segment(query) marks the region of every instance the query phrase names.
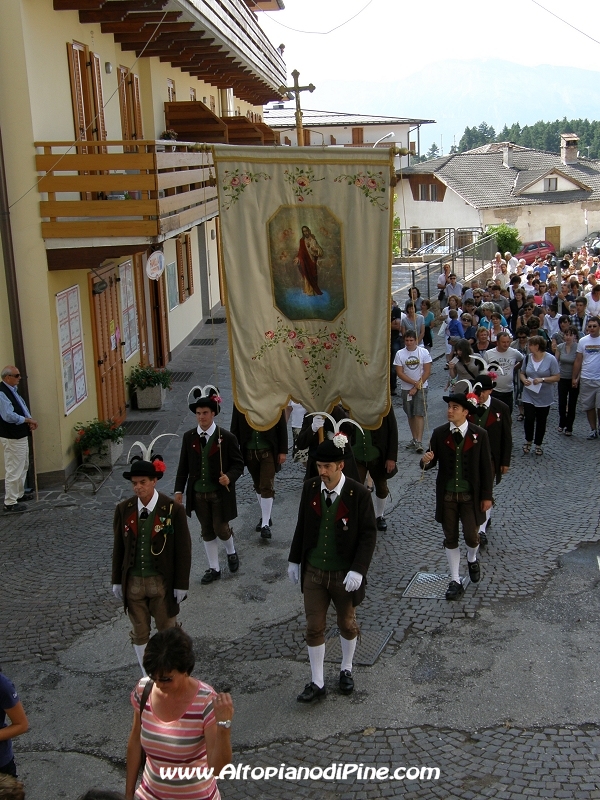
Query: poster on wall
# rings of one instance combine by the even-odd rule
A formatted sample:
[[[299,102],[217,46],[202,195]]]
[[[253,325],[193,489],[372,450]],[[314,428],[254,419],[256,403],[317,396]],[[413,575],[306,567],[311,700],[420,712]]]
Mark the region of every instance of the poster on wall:
[[[179,305],[179,297],[177,281],[177,275],[176,262],[171,263],[167,264],[166,270],[167,274],[167,288],[169,311],[171,311]]]
[[[139,350],[138,323],[135,296],[133,268],[132,261],[127,261],[119,267],[120,277],[120,290],[121,296],[123,355],[125,362]],[[120,328],[115,328],[115,349],[120,345]]]
[[[87,386],[85,370],[84,351],[82,334],[79,286],[73,286],[56,295],[56,306],[57,312],[59,344],[60,348],[65,414],[69,414],[87,398]]]

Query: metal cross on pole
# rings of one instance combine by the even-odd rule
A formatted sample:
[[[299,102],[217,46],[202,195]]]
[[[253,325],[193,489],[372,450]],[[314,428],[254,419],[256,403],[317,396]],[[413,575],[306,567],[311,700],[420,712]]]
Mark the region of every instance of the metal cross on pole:
[[[312,83],[306,86],[299,86],[299,71],[294,69],[291,73],[295,83],[292,87],[280,86],[278,90],[281,94],[286,94],[290,100],[295,98],[296,104],[296,109],[295,116],[296,122],[297,146],[304,146],[302,119],[302,114],[300,100],[300,92],[305,91],[313,92],[316,88]]]

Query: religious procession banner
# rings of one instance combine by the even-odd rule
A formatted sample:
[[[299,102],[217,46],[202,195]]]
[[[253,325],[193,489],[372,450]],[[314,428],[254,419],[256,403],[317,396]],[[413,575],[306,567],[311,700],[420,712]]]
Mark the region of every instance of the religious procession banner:
[[[389,409],[391,261],[393,155],[391,149],[256,147],[214,145],[214,156],[220,204],[220,247],[227,309],[234,401],[253,427],[264,430],[274,425],[291,397],[310,411],[327,411],[340,399],[356,420],[367,427],[377,427]]]

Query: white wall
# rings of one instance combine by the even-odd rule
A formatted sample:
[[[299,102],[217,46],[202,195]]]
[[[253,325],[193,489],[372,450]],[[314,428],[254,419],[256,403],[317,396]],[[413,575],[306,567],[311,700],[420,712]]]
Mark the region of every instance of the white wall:
[[[556,191],[572,191],[578,189],[579,187],[571,181],[560,175],[551,173],[545,177],[556,178],[557,180],[557,187]],[[537,181],[521,193],[524,195],[544,192],[544,178]]]
[[[581,244],[588,231],[592,232],[600,229],[600,202],[596,201],[567,204],[545,205],[535,205],[482,211],[482,215],[485,225],[494,225],[504,221],[517,227],[520,237],[523,242],[533,241],[545,238],[545,227],[560,226],[561,249],[567,249],[574,245]],[[588,211],[588,224],[586,229],[584,213],[586,207]]]
[[[396,188],[397,199],[395,205],[395,211],[400,219],[401,227],[406,228],[416,226],[420,228],[469,227],[476,227],[481,224],[479,212],[448,187],[442,202],[422,201],[414,201],[408,179],[403,179],[398,181]]]

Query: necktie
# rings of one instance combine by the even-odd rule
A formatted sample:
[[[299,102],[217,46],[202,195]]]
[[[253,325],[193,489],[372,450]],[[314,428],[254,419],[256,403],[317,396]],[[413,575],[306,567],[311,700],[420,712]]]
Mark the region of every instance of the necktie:
[[[457,446],[458,446],[462,443],[463,437],[461,431],[457,428],[452,432],[452,436]]]
[[[207,433],[203,431],[200,435],[200,443],[203,449],[206,445],[207,441]]]
[[[326,495],[325,500],[326,505],[329,507],[332,505],[332,499],[331,495],[334,494],[334,490],[329,491],[329,490],[324,489],[324,494]]]
[[[140,515],[140,519],[142,519],[144,520],[148,518],[149,514],[148,509],[144,507],[141,512]]]
[[[484,414],[486,410],[486,406],[484,405],[478,405],[476,409],[475,408],[475,412],[478,417],[482,417]]]

